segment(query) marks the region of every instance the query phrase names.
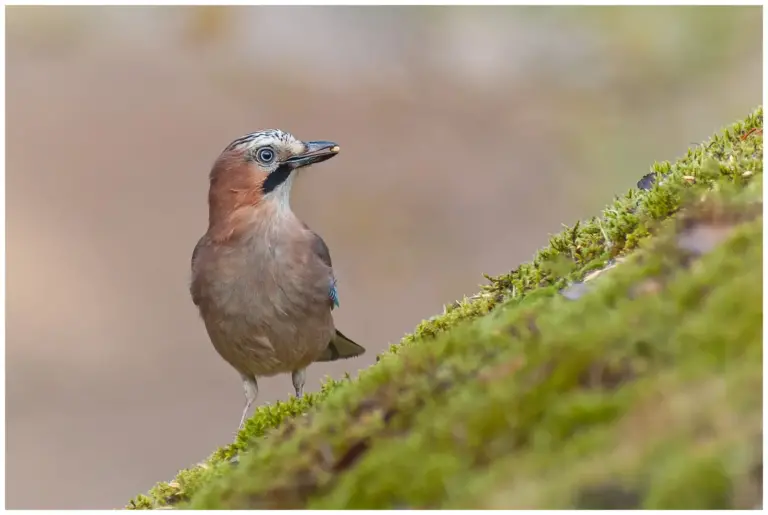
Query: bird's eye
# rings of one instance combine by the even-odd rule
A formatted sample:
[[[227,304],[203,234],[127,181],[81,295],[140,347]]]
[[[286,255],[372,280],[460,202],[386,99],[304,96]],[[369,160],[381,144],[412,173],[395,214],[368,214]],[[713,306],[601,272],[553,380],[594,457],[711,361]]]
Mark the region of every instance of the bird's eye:
[[[275,155],[274,151],[270,148],[265,148],[258,149],[257,156],[258,161],[264,164],[269,164],[275,159]]]

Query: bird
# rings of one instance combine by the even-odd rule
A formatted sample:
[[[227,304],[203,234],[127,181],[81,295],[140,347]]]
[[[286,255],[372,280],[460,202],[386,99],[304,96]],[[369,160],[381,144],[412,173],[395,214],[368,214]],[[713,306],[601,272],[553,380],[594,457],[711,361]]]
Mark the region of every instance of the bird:
[[[301,141],[290,133],[277,129],[266,129],[237,138],[225,147],[213,164],[209,175],[208,226],[192,252],[190,292],[213,346],[220,356],[241,375],[245,400],[239,430],[244,427],[248,411],[258,396],[258,379],[290,372],[297,399],[302,397],[308,365],[361,356],[366,350],[335,328],[332,312],[340,303],[329,248],[321,237],[295,215],[290,206],[291,186],[297,175],[315,165],[339,155],[340,146],[330,141]]]

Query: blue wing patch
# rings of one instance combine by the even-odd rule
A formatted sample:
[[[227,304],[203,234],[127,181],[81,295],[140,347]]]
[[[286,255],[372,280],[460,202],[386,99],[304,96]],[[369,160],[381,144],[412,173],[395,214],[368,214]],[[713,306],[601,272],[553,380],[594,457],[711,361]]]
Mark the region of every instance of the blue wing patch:
[[[338,295],[336,287],[336,279],[334,278],[331,283],[329,293],[329,297],[332,302],[332,306],[331,309],[335,308],[333,306],[338,307],[339,305]]]

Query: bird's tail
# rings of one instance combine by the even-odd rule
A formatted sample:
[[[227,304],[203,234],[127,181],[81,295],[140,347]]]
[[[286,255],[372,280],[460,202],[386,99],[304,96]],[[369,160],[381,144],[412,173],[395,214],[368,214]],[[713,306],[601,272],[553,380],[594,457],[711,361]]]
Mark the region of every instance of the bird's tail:
[[[335,361],[341,359],[346,359],[359,356],[365,353],[365,349],[342,334],[340,331],[336,330],[335,336],[321,355],[317,360],[319,362]]]

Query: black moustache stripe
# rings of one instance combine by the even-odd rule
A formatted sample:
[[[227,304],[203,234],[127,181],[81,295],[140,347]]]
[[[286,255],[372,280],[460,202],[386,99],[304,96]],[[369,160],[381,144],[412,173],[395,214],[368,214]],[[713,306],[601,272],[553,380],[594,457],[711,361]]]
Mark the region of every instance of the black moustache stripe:
[[[270,173],[264,181],[262,187],[264,194],[268,194],[287,180],[293,170],[292,165],[284,164],[277,168],[277,169]]]

